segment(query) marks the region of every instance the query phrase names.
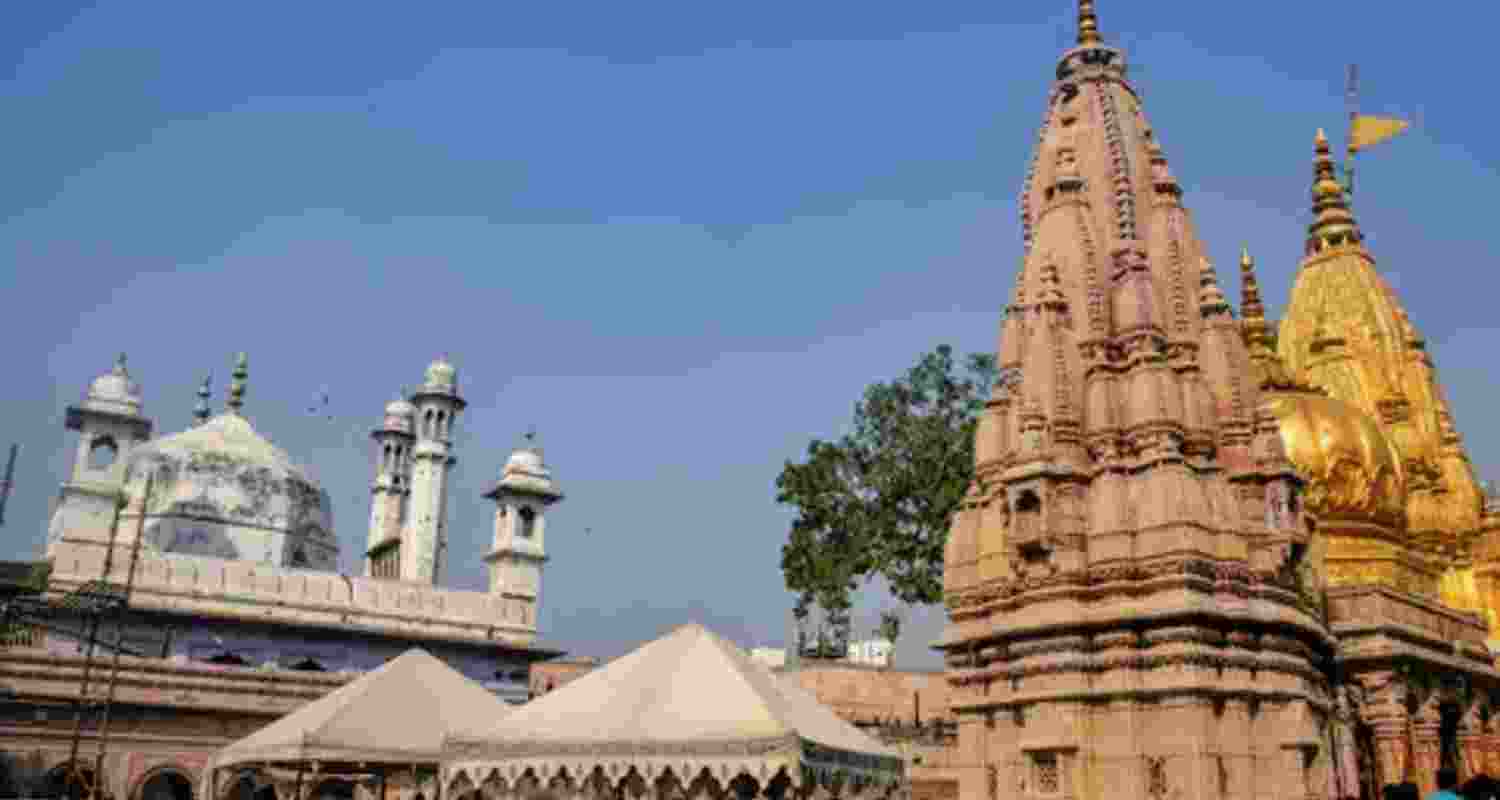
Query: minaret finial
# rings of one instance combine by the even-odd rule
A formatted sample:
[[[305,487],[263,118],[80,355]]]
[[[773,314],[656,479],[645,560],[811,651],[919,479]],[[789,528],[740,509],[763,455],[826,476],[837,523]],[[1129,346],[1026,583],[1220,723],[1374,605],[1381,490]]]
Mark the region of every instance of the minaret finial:
[[[1078,22],[1077,45],[1082,46],[1096,45],[1102,43],[1098,28],[1098,23],[1093,0],[1078,0]]]
[[[125,354],[123,351],[118,354],[113,370],[114,375],[128,375],[126,367],[127,361],[126,352]]]
[[[211,393],[212,372],[206,375],[196,393],[199,399],[194,412],[196,424],[200,425],[206,422],[212,413],[209,404]]]
[[[1348,204],[1344,187],[1336,178],[1336,169],[1325,132],[1319,128],[1315,137],[1314,179],[1312,189],[1314,221],[1309,228],[1306,254],[1311,255],[1327,247],[1360,242],[1361,236]]]
[[[537,432],[535,425],[531,425],[523,436],[526,449],[534,449]]]
[[[248,361],[246,353],[239,353],[232,376],[227,405],[233,414],[240,415],[248,376]]]

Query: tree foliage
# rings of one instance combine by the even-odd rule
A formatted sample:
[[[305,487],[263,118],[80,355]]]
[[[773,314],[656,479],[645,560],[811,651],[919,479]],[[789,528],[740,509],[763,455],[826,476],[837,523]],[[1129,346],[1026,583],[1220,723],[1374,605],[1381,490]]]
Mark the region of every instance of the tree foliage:
[[[787,588],[799,595],[796,613],[799,625],[805,622],[813,605],[846,621],[852,592],[861,581],[882,575],[902,602],[928,604],[941,601],[944,542],[948,526],[972,479],[974,427],[998,372],[993,354],[971,354],[960,370],[948,345],[926,354],[902,378],[869,386],[855,408],[852,431],[836,441],[812,440],[803,463],[787,462],[776,482],[778,502],[795,507],[796,513],[781,562]]]

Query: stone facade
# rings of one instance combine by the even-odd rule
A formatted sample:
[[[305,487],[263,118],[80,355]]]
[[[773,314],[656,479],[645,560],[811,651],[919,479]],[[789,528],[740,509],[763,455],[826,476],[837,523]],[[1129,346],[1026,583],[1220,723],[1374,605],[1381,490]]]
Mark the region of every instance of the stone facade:
[[[1469,774],[1488,765],[1496,744],[1490,710],[1500,698],[1500,676],[1492,662],[1469,543],[1500,527],[1480,499],[1420,340],[1375,272],[1319,132],[1313,186],[1315,218],[1279,355],[1276,326],[1266,319],[1249,253],[1242,258],[1243,300],[1240,320],[1226,301],[1119,49],[1104,44],[1091,0],[1079,0],[1077,45],[1062,55],[1020,199],[1024,253],[999,338],[1001,376],[976,433],[976,478],[952,526],[945,554],[946,654],[959,742],[943,759],[961,798],[1372,797],[1386,784],[1411,780],[1430,791],[1440,763]],[[1373,325],[1354,356],[1328,351],[1366,319]],[[1437,509],[1436,495],[1462,508]]]

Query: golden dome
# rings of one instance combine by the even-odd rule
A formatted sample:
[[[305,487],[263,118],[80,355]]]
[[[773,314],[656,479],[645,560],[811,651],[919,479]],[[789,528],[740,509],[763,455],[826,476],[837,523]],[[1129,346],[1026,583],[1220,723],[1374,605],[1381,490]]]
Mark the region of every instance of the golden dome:
[[[1316,515],[1321,525],[1336,527],[1339,522],[1370,524],[1399,529],[1403,527],[1407,492],[1400,457],[1377,423],[1355,406],[1327,396],[1301,391],[1272,391],[1264,397],[1277,421],[1285,452],[1307,484],[1304,496],[1307,510]]]

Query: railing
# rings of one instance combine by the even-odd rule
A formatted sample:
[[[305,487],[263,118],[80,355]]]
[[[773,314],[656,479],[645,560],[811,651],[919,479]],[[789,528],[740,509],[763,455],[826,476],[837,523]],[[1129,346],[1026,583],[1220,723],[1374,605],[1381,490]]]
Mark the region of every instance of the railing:
[[[13,623],[0,628],[0,648],[44,648],[46,641],[46,631],[39,626],[22,623]]]

